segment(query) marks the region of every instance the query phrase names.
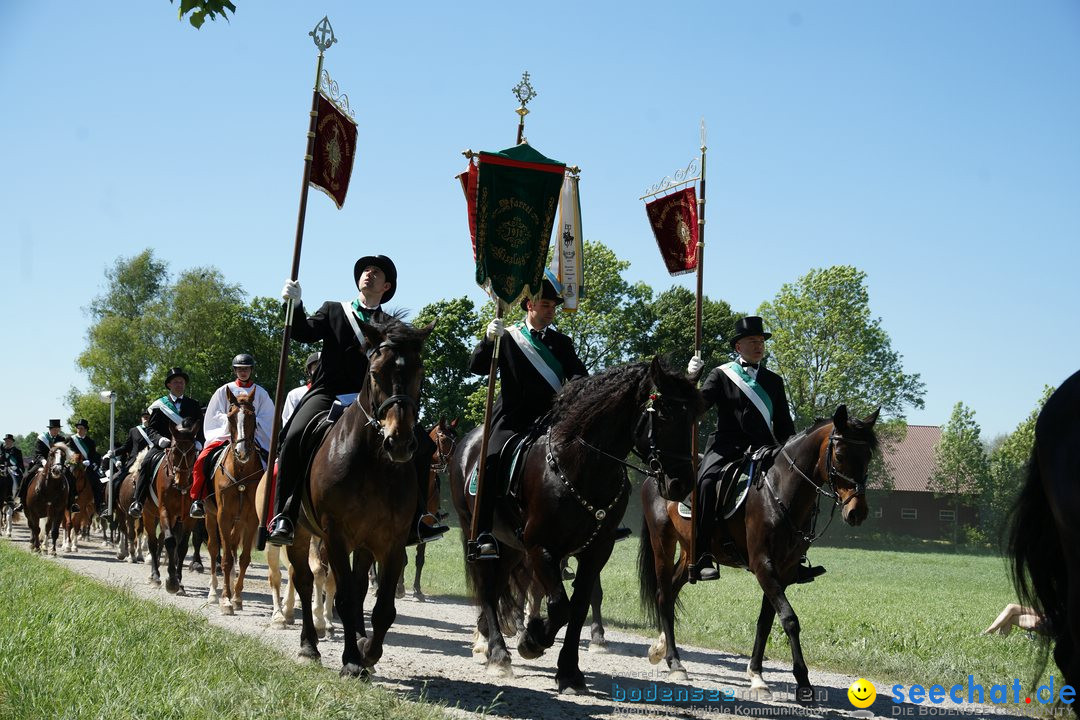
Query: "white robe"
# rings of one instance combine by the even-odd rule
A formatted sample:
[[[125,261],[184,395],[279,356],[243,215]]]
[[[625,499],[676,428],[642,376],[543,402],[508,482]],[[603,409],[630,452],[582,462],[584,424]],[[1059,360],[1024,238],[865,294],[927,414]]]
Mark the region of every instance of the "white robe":
[[[270,445],[270,435],[272,428],[274,409],[273,401],[265,389],[256,384],[248,388],[242,388],[234,381],[220,387],[213,395],[206,409],[203,424],[203,430],[207,444],[223,436],[228,438],[229,432],[227,415],[229,406],[226,389],[231,390],[234,395],[254,393],[254,405],[256,413],[256,427],[255,438],[258,445],[264,449],[268,449]]]
[[[306,383],[289,391],[283,403],[283,407],[281,412],[282,424],[284,426],[295,411],[303,396],[308,392],[309,387]]]

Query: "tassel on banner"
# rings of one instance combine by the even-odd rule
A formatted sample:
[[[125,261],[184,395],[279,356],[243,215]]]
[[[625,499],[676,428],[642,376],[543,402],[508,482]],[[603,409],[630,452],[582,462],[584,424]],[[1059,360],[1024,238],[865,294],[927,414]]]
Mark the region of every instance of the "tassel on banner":
[[[559,220],[555,230],[553,255],[550,272],[562,287],[561,294],[565,301],[562,307],[562,312],[575,312],[580,298],[584,295],[583,250],[579,188],[579,177],[569,172],[564,180],[560,197]]]

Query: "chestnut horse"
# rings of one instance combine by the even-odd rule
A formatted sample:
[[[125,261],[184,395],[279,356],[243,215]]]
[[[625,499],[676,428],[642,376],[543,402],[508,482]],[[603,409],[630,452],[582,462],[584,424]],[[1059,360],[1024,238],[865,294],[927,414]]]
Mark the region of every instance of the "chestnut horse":
[[[1075,688],[1080,684],[1080,528],[1076,525],[1080,512],[1080,371],[1070,377],[1050,396],[1037,417],[1034,444],[1025,480],[1011,515],[1009,531],[1009,554],[1012,565],[1014,583],[1021,602],[1034,608],[1043,616],[1044,644],[1036,678],[1045,666],[1049,644],[1053,643],[1053,657],[1067,684]]]
[[[228,403],[227,417],[231,443],[226,446],[225,453],[213,475],[213,491],[206,497],[206,510],[207,550],[211,564],[208,600],[218,601],[216,576],[220,543],[223,590],[219,603],[222,614],[229,615],[243,607],[242,596],[245,575],[249,564],[258,523],[255,501],[255,492],[263,472],[263,463],[255,442],[256,418],[253,394],[240,393],[237,397],[226,387]],[[239,571],[234,583],[232,571],[239,550]]]
[[[788,439],[773,466],[752,485],[743,504],[730,518],[720,521],[712,538],[698,538],[696,542],[709,544],[716,559],[721,565],[750,569],[763,591],[752,655],[748,667],[752,692],[767,694],[769,690],[761,675],[764,650],[774,619],[777,615],[790,643],[799,701],[814,699],[801,647],[799,621],[784,591],[795,581],[801,559],[817,536],[818,502],[825,497],[833,512],[839,507],[845,522],[856,527],[868,516],[865,490],[868,467],[878,441],[873,430],[879,411],[862,420],[849,419],[846,406],[840,405],[831,420],[823,420]],[[674,621],[677,595],[688,579],[691,522],[678,514],[678,503],[664,498],[654,481],[645,481],[641,489],[644,518],[638,559],[641,600],[644,611],[660,629],[660,636],[649,652],[650,661],[657,664],[662,656],[667,662],[670,681],[686,680],[675,642]],[[669,497],[686,497],[690,488],[668,489]],[[673,562],[676,543],[681,551],[677,562]]]
[[[51,538],[51,554],[56,556],[56,544],[65,511],[70,503],[66,474],[71,459],[75,454],[65,443],[57,442],[49,450],[45,466],[35,465],[32,471],[33,475],[27,479],[26,501],[23,510],[31,535],[31,549],[35,552],[41,552],[41,533],[40,520],[47,520],[45,528],[46,537]]]
[[[423,370],[420,351],[435,323],[418,330],[395,318],[377,324],[359,323],[370,364],[358,397],[334,424],[314,453],[306,495],[310,503],[297,528],[294,542],[288,549],[292,580],[300,597],[303,617],[300,657],[319,658],[318,640],[312,617],[312,571],[307,559],[313,531],[325,541],[327,555],[337,588],[336,606],[344,631],[341,675],[368,677],[382,655],[385,634],[396,617],[394,590],[404,566],[405,548],[416,506],[417,486],[413,456],[418,443],[414,435]],[[369,638],[364,628],[363,609],[368,569],[374,561],[379,563],[379,587],[371,614],[372,634]],[[357,641],[358,632],[365,637],[362,644]]]
[[[94,497],[90,483],[96,481],[96,477],[90,475],[83,464],[84,457],[75,450],[70,461],[69,471],[75,481],[76,497],[75,501],[79,508],[78,512],[72,513],[66,506],[62,523],[65,537],[62,547],[63,551],[77,552],[79,536],[90,529],[94,516]]]
[[[547,599],[548,618],[532,617],[517,645],[520,656],[533,660],[554,645],[558,631],[566,625],[556,676],[559,692],[578,693],[587,691],[578,656],[581,629],[600,574],[612,551],[617,527],[626,507],[630,487],[623,460],[632,450],[647,461],[653,474],[688,486],[693,480],[690,447],[692,427],[703,406],[700,392],[685,376],[669,371],[658,360],[622,366],[566,384],[556,396],[550,415],[553,423],[524,456],[519,489],[496,502],[495,534],[501,545],[499,559],[466,563],[471,588],[481,610],[476,629],[485,638],[488,673],[512,677],[510,658],[500,628],[512,629],[532,583],[539,582]],[[469,433],[459,445],[450,465],[452,495],[463,528],[470,527],[473,499],[465,487],[479,460],[482,428]],[[577,556],[577,570],[569,600],[563,585],[561,562],[569,556]],[[489,478],[489,492],[500,479]]]
[[[188,493],[191,487],[193,465],[198,453],[195,443],[198,420],[186,419],[181,427],[170,426],[171,445],[166,449],[163,460],[156,469],[152,482],[157,495],[157,504],[146,502],[143,509],[142,522],[147,536],[152,565],[152,581],[160,578],[159,564],[162,539],[168,559],[168,577],[164,588],[171,594],[186,595],[182,582],[183,560],[188,548],[188,539],[195,522],[188,513],[190,504]],[[161,536],[157,532],[160,524]]]

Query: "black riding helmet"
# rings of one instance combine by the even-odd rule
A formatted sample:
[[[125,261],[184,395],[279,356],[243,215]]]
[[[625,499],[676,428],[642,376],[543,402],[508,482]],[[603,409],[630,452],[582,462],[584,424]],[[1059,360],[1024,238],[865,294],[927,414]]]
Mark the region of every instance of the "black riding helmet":
[[[232,363],[232,367],[254,367],[255,361],[252,355],[247,353],[242,353],[234,356]]]

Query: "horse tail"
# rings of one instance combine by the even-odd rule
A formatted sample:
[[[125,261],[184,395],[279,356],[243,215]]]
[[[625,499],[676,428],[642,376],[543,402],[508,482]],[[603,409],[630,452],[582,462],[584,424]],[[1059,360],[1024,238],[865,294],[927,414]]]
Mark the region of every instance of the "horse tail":
[[[638,552],[639,597],[641,608],[648,622],[654,627],[659,626],[659,611],[657,599],[658,585],[656,574],[653,545],[647,519],[643,517]]]
[[[1045,618],[1044,625],[1054,638],[1066,627],[1064,614],[1066,589],[1065,560],[1056,523],[1050,517],[1049,502],[1043,486],[1042,471],[1038,458],[1037,440],[1029,460],[1023,485],[1010,516],[1008,534],[1008,554],[1010,559],[1013,583],[1021,604],[1034,608]],[[1046,664],[1049,644],[1045,637],[1037,668],[1036,677],[1040,676]]]

